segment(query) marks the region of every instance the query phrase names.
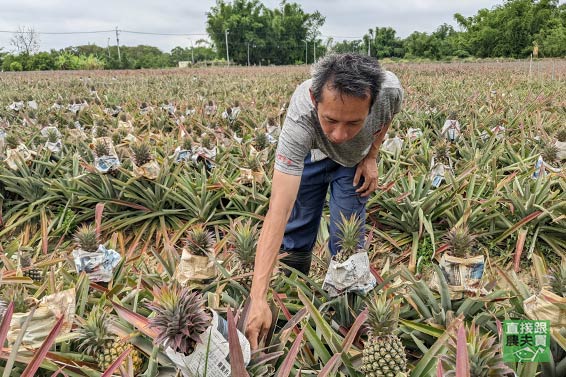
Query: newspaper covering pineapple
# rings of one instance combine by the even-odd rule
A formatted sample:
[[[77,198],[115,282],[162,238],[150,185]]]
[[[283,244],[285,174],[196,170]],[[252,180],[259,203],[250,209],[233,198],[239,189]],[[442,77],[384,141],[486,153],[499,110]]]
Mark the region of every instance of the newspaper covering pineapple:
[[[102,137],[98,138],[95,138],[93,143],[89,146],[93,151],[95,157],[94,161],[95,167],[99,172],[104,173],[117,169],[120,165],[120,161],[114,147],[113,140],[109,137]]]
[[[131,157],[134,175],[137,177],[144,177],[152,180],[157,178],[160,172],[160,166],[154,158],[151,152],[151,147],[149,143],[150,142],[142,141],[141,142],[133,143],[130,146]]]
[[[75,233],[74,239],[76,248],[72,253],[77,273],[85,272],[89,277],[90,281],[97,282],[109,282],[112,278],[114,269],[120,261],[121,257],[119,253],[112,249],[107,249],[104,245],[100,244],[95,228],[91,225],[82,225]]]
[[[29,150],[24,144],[20,144],[15,148],[11,149],[7,149],[6,153],[6,157],[5,161],[10,169],[14,170],[18,170],[18,163],[26,163],[33,160],[33,156],[37,153]]]
[[[184,285],[191,281],[202,282],[216,277],[216,268],[214,259],[212,256],[214,253],[215,241],[213,233],[207,229],[203,224],[196,224],[187,232],[187,236],[184,240],[184,245],[182,252],[181,260],[177,267],[175,274],[175,278],[180,284]]]
[[[59,153],[62,149],[61,134],[57,128],[57,127],[50,126],[48,127],[44,127],[40,132],[42,136],[46,139],[45,146],[48,150],[54,153]]]
[[[65,335],[69,333],[73,324],[75,312],[75,289],[68,289],[57,293],[43,297],[38,306],[33,313],[31,320],[28,324],[22,339],[21,346],[31,348],[37,348],[41,346],[61,316],[64,318],[62,327],[56,339],[62,339]],[[11,320],[7,336],[7,339],[10,345],[14,344],[19,336],[22,327],[31,313],[30,311],[25,313],[14,313]]]
[[[365,295],[375,287],[377,282],[370,268],[370,263],[367,251],[359,246],[362,234],[363,224],[361,220],[354,214],[349,219],[342,215],[341,223],[339,229],[341,240],[339,244],[341,248],[340,252],[331,259],[323,284],[323,288],[328,292],[331,298],[347,292],[357,292]]]

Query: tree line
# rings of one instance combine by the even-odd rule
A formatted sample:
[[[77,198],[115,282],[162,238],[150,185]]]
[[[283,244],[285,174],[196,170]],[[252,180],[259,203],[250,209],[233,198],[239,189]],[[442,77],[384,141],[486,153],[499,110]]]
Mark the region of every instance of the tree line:
[[[39,52],[39,39],[32,29],[21,29],[13,36],[12,43],[16,53],[8,53],[0,47],[0,65],[3,70],[100,69],[164,68],[177,66],[179,61],[187,61],[193,64],[221,62],[242,65],[297,64],[311,63],[318,57],[330,52],[347,52],[368,53],[379,58],[440,60],[471,57],[482,58],[526,58],[532,53],[541,57],[566,57],[566,4],[560,5],[558,0],[507,0],[491,9],[480,9],[474,16],[466,17],[458,13],[454,15],[459,30],[448,24],[442,24],[432,33],[415,31],[405,38],[398,37],[392,27],[377,27],[370,29],[359,39],[344,41],[335,41],[330,38],[323,39],[320,30],[326,19],[320,12],[306,13],[299,4],[282,1],[278,7],[270,9],[258,0],[234,0],[230,2],[218,0],[206,15],[206,28],[210,41],[200,40],[192,47],[176,47],[168,53],[155,47],[143,45],[133,47],[121,46],[119,52],[117,46],[101,47],[94,45],[75,46],[48,52]]]

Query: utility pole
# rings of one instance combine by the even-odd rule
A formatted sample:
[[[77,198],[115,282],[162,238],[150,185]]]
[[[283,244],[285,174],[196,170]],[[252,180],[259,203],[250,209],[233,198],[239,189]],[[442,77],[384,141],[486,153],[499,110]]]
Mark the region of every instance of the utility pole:
[[[119,44],[119,31],[117,25],[115,30],[116,34],[117,48],[118,53],[118,57],[120,64],[121,62],[120,46]]]
[[[226,51],[226,55],[228,67],[230,65],[229,54],[228,39],[228,35],[229,29],[226,29],[225,31],[225,35]]]
[[[108,37],[107,44],[107,46],[108,58],[111,59],[110,48],[110,37]]]
[[[371,40],[369,36],[368,39],[368,56],[371,56]]]
[[[248,41],[247,43],[247,64],[249,68],[250,65],[250,45]]]
[[[194,49],[193,42],[191,39],[191,60],[193,66],[194,64]]]
[[[304,40],[305,44],[305,65],[308,65],[308,44],[307,40]]]

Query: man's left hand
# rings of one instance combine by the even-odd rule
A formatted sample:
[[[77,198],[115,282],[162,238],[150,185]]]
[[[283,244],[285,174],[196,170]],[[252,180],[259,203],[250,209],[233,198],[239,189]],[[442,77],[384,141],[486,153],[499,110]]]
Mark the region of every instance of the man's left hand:
[[[362,176],[364,178],[364,182],[356,191],[362,197],[367,197],[377,189],[378,185],[378,172],[376,158],[368,155],[358,164],[352,185],[357,186],[359,183]]]

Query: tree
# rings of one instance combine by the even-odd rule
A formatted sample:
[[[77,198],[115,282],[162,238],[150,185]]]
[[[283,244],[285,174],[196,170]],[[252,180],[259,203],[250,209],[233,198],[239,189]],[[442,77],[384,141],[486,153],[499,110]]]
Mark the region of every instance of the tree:
[[[27,27],[27,28],[20,26],[13,36],[10,42],[14,47],[19,54],[23,54],[30,55],[37,52],[40,46],[40,41],[39,36],[32,27]]]

